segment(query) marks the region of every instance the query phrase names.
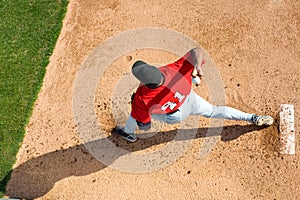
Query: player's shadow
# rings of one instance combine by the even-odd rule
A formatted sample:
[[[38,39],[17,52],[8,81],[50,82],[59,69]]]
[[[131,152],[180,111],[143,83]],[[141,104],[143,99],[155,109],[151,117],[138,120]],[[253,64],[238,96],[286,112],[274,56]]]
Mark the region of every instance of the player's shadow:
[[[6,195],[12,198],[31,199],[41,197],[51,190],[56,182],[71,176],[84,176],[101,170],[107,167],[96,159],[88,152],[87,147],[98,145],[100,141],[94,141],[89,143],[51,152],[29,160],[17,167],[12,172],[11,179],[7,187]],[[246,133],[262,129],[264,127],[259,127],[252,125],[247,125],[243,126],[237,125],[224,127],[220,135],[220,127],[212,128],[205,128],[193,129],[181,131],[171,131],[159,133],[149,138],[140,139],[134,143],[130,143],[115,135],[112,135],[107,138],[114,144],[130,152],[146,149],[154,145],[165,143],[167,143],[177,138],[173,137],[177,134],[183,134],[194,131],[197,132],[196,136],[178,137],[181,140],[191,140],[195,138],[200,138],[215,136],[221,136],[221,141],[230,141],[235,139]],[[120,156],[114,157],[115,156],[110,154],[112,162]],[[3,187],[4,182],[9,176],[0,181],[0,183]],[[91,184],[97,184],[97,180],[91,180]],[[210,135],[207,137],[207,132],[210,129]]]

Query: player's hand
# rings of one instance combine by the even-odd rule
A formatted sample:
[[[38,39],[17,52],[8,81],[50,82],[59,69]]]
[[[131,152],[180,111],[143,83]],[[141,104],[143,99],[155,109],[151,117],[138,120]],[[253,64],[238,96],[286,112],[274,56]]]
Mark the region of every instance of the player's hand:
[[[203,73],[202,71],[198,72],[197,69],[194,69],[192,73],[192,82],[195,86],[199,86],[201,82],[202,76],[203,78]]]
[[[204,74],[202,68],[203,67],[195,66],[195,68],[192,73],[192,77],[194,77],[199,76],[200,78],[204,76]]]

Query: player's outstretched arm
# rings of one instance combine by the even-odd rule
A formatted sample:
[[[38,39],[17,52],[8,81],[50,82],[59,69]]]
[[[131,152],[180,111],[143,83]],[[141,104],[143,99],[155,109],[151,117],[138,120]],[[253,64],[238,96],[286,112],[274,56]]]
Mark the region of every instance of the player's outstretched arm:
[[[205,63],[203,50],[199,47],[197,47],[195,48],[190,51],[193,58],[193,62],[195,67],[195,71],[193,72],[193,76],[197,76],[202,77],[204,74],[202,68]]]

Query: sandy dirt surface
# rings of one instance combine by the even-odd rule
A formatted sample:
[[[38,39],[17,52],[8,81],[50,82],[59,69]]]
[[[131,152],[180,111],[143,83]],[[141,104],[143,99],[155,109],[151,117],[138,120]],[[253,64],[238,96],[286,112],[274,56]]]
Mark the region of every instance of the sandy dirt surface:
[[[198,0],[193,1],[147,0],[136,1],[130,0],[70,0],[62,31],[48,66],[43,86],[26,130],[26,134],[15,165],[12,177],[7,187],[6,196],[29,199],[218,199],[297,199],[300,195],[300,151],[299,147],[300,129],[299,125],[300,117],[300,69],[299,15],[300,1],[274,0],[238,1],[228,0],[220,1]],[[209,128],[209,119],[199,118],[199,128],[195,138],[190,138],[191,144],[185,153],[169,165],[158,170],[145,173],[124,172],[105,165],[92,156],[79,138],[72,108],[73,89],[77,74],[83,62],[99,44],[118,33],[142,27],[159,27],[178,31],[194,39],[209,53],[221,75],[226,93],[226,104],[247,112],[272,115],[276,119],[274,125],[263,129],[259,129],[245,122],[225,121],[225,126],[221,134],[214,136],[219,140],[209,155],[199,159],[199,151],[206,138],[205,133]],[[116,123],[111,113],[111,93],[119,78],[128,72],[133,62],[140,59],[153,63],[167,64],[173,62],[180,56],[158,50],[135,50],[120,57],[109,67],[100,80],[95,99],[95,109],[99,123],[103,128],[108,139],[116,145],[134,153],[143,154],[158,150],[169,143],[173,138],[176,131],[173,126],[164,126],[164,133],[158,134],[150,138],[143,138],[132,145],[109,133]],[[289,103],[295,105],[296,156],[278,155],[278,111],[282,103]],[[204,98],[209,99],[209,94],[205,82],[195,89]]]

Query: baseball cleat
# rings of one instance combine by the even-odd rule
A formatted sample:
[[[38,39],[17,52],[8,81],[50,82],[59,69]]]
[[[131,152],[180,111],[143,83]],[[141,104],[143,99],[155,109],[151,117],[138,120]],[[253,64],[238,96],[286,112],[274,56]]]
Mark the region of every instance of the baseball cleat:
[[[273,124],[274,120],[271,116],[256,116],[258,115],[254,116],[253,123],[258,126],[262,126],[264,125],[268,126]]]
[[[135,142],[137,139],[137,138],[133,132],[133,135],[127,133],[120,128],[119,127],[115,127],[113,130],[113,132],[120,136],[124,139],[131,142]]]

